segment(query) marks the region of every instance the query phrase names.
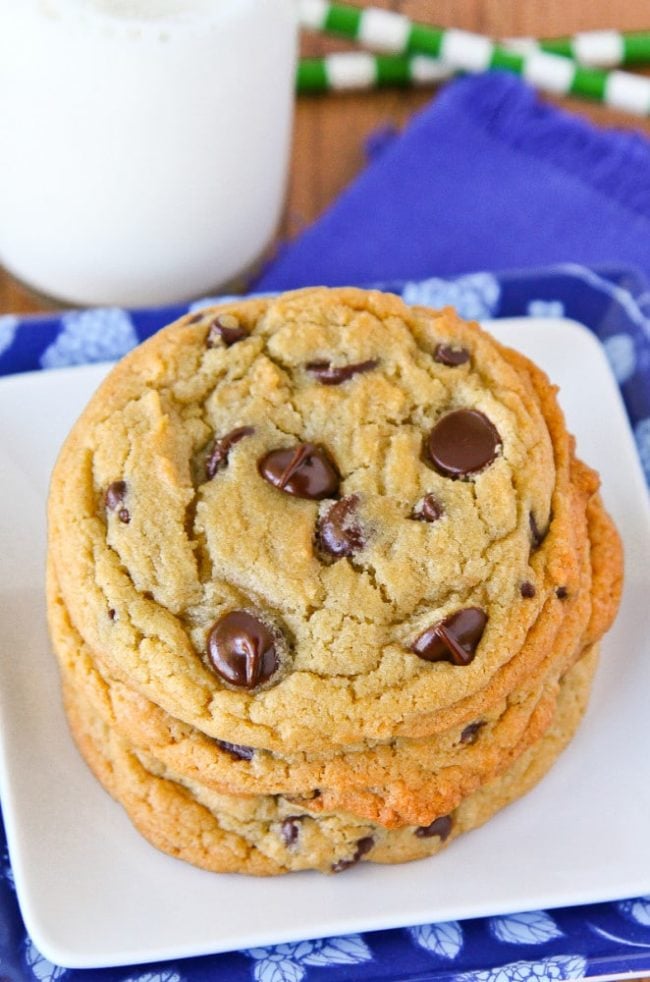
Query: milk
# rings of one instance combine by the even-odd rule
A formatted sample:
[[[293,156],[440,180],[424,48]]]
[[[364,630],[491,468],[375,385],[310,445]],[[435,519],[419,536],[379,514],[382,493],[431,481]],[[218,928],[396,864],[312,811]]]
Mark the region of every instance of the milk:
[[[251,266],[271,240],[281,211],[290,139],[296,48],[296,8],[292,0],[0,0],[0,260],[12,273],[46,294],[76,303],[138,305],[163,303],[203,295]]]

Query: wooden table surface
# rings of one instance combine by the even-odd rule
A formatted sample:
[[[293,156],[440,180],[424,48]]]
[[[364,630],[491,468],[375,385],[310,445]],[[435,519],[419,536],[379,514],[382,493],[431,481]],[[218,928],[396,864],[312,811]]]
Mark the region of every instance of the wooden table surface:
[[[286,206],[277,240],[293,237],[319,215],[364,165],[364,140],[378,126],[389,124],[400,128],[412,113],[432,97],[432,90],[387,90],[357,94],[344,94],[299,98],[297,107],[292,162]],[[571,34],[577,31],[617,27],[621,30],[650,29],[650,5],[644,0],[531,0],[435,0],[375,0],[376,5],[400,11],[415,19],[444,26],[453,26],[501,37],[522,36],[550,37]],[[50,304],[13,280],[0,269],[0,312],[35,312],[49,309]],[[650,134],[650,121],[642,120],[584,101],[564,99],[562,104],[600,124],[634,127]],[[353,46],[339,40],[307,35],[303,39],[303,53],[311,55]],[[348,0],[362,6],[361,0]]]

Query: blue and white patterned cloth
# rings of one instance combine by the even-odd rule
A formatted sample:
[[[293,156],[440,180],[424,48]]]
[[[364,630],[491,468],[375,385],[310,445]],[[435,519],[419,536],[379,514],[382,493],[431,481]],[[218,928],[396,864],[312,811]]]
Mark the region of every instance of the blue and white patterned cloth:
[[[650,896],[594,905],[524,913],[293,943],[136,968],[72,970],[52,965],[36,949],[25,930],[17,904],[4,832],[0,826],[0,982],[217,982],[511,982],[542,982],[629,973],[650,975]],[[603,345],[624,399],[648,483],[650,479],[650,290],[640,274],[630,270],[597,271],[574,265],[524,273],[467,275],[451,281],[434,278],[413,282],[381,284],[414,303],[438,306],[453,304],[463,316],[476,319],[530,315],[574,318],[591,328]],[[113,360],[176,317],[209,301],[201,300],[189,306],[129,312],[115,308],[77,311],[24,319],[9,315],[0,316],[0,375]]]

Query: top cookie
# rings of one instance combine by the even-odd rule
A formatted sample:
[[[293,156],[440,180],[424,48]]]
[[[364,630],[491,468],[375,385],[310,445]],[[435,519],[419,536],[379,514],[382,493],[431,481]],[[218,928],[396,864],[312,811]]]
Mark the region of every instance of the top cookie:
[[[109,375],[72,431],[53,474],[49,508],[51,553],[64,600],[76,629],[111,672],[178,718],[219,739],[283,752],[310,751],[436,731],[436,715],[483,691],[524,645],[542,612],[562,605],[563,593],[577,588],[575,551],[571,549],[570,444],[551,390],[541,373],[453,313],[408,308],[395,296],[352,289],[316,289],[220,306],[180,320],[133,351]]]

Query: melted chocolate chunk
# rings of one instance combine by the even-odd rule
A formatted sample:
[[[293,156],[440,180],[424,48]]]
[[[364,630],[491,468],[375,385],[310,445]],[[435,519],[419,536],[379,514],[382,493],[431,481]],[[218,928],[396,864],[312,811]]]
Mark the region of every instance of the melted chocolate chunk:
[[[448,837],[452,828],[452,820],[451,816],[443,816],[434,820],[430,825],[417,828],[414,833],[417,838],[428,838],[438,836],[444,842]]]
[[[279,667],[279,660],[276,649],[276,639],[268,627],[250,613],[239,609],[228,613],[215,623],[208,636],[208,655],[211,666],[215,672],[232,685],[250,690],[269,680]]]
[[[358,861],[362,856],[367,854],[371,850],[374,845],[374,839],[371,835],[358,840],[357,845],[357,849],[355,855],[355,859]]]
[[[520,593],[523,598],[533,598],[536,594],[536,590],[534,585],[530,581],[526,581],[521,584],[520,589]]]
[[[474,744],[478,738],[479,731],[487,724],[483,721],[477,721],[469,724],[462,730],[460,737],[460,742],[463,744]]]
[[[259,473],[266,481],[288,494],[305,499],[318,500],[336,496],[339,486],[340,476],[334,462],[323,448],[307,443],[291,448],[272,450],[261,459],[258,464]]]
[[[285,846],[288,848],[294,845],[298,840],[302,818],[301,816],[289,816],[282,821],[280,829],[280,834]]]
[[[130,512],[125,508],[118,507],[122,504],[127,492],[127,485],[125,481],[115,481],[108,486],[105,495],[105,505],[108,510],[114,511],[118,508],[117,515],[118,519],[127,525],[130,521]]]
[[[368,372],[376,367],[380,362],[376,359],[372,359],[360,363],[337,366],[332,366],[328,361],[314,361],[307,363],[306,367],[308,371],[316,377],[318,381],[325,385],[339,385],[351,378],[356,374]]]
[[[415,520],[424,521],[432,523],[441,518],[444,514],[444,509],[441,503],[437,500],[433,494],[428,493],[414,507],[410,517]]]
[[[215,739],[215,742],[219,748],[225,751],[233,758],[243,760],[251,760],[254,756],[255,752],[254,748],[248,746],[235,744],[217,739]]]
[[[342,859],[333,864],[331,868],[332,872],[340,872],[358,863],[362,856],[368,853],[372,848],[374,844],[374,838],[370,836],[358,840],[355,853],[351,859]]]
[[[435,361],[450,367],[456,367],[466,363],[470,360],[470,354],[468,350],[463,347],[457,347],[447,344],[437,344],[434,355]]]
[[[568,590],[566,586],[561,586],[556,589],[555,593],[557,598],[562,600],[567,599],[568,595]]]
[[[460,409],[449,413],[442,417],[426,439],[425,451],[428,458],[438,472],[453,479],[463,478],[478,473],[493,462],[501,445],[499,433],[489,419],[482,413],[476,410]]]
[[[108,487],[105,494],[105,502],[106,508],[112,511],[116,510],[125,498],[127,490],[127,486],[124,480],[112,482]]]
[[[206,461],[206,474],[208,479],[212,479],[215,475],[220,466],[227,464],[229,452],[234,445],[244,438],[254,433],[254,427],[250,426],[244,426],[235,429],[224,436],[216,439],[212,450]]]
[[[112,608],[108,610],[108,615],[111,621],[115,621],[117,615],[115,609]]]
[[[533,549],[537,549],[541,545],[545,538],[548,530],[540,531],[534,515],[531,511],[529,517],[529,522],[531,533]]]
[[[238,319],[232,314],[224,313],[217,316],[213,321],[210,327],[206,342],[208,347],[215,347],[218,343],[220,339],[227,348],[249,336],[249,332],[243,327],[239,323]]]
[[[331,871],[334,873],[338,873],[347,869],[355,865],[357,860],[351,859],[342,859],[339,860],[331,866]]]
[[[421,633],[411,645],[411,650],[424,660],[431,661],[446,660],[458,666],[467,666],[474,658],[488,619],[487,615],[480,608],[470,607],[456,612]]]
[[[358,495],[354,494],[343,498],[333,504],[319,520],[317,527],[317,543],[322,551],[337,558],[348,557],[363,549],[365,542],[362,530],[356,519],[355,511],[359,500]]]

